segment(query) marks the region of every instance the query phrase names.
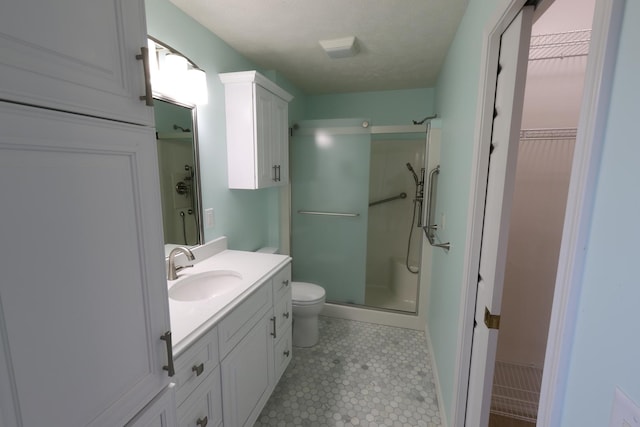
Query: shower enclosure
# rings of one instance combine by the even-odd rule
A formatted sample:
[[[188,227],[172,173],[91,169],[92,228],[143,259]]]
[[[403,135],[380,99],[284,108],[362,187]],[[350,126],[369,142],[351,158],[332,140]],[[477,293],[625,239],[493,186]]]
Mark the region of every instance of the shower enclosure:
[[[425,150],[426,140],[425,133],[394,135],[373,135],[366,119],[304,121],[298,124],[291,143],[292,221],[291,246],[294,280],[317,283],[325,288],[328,302],[415,313],[417,309],[422,238]]]

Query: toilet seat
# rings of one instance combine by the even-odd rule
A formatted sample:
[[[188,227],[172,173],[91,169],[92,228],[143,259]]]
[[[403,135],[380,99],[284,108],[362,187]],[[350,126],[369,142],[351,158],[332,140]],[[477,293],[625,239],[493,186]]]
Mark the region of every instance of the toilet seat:
[[[292,282],[292,303],[299,306],[316,304],[324,301],[325,295],[325,289],[315,284],[303,282]]]

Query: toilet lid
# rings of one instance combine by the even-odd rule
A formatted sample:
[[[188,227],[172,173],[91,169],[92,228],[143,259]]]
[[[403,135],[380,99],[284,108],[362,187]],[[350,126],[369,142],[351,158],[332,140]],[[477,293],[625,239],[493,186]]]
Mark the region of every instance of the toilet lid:
[[[325,290],[320,286],[315,284],[303,282],[292,282],[292,300],[294,304],[298,302],[303,303],[307,303],[316,301],[321,300],[325,297]]]

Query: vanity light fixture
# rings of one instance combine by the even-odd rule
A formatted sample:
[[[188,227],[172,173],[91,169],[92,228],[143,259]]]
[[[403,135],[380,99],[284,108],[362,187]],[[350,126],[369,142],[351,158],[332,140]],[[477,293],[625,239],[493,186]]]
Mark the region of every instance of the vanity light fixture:
[[[157,41],[150,38],[148,42],[150,61],[152,89],[154,93],[186,104],[197,105],[203,105],[208,103],[208,90],[206,78],[206,73],[186,57],[173,49]]]
[[[334,59],[339,58],[353,57],[358,53],[359,49],[356,37],[352,36],[349,37],[327,40],[318,41],[329,57]]]

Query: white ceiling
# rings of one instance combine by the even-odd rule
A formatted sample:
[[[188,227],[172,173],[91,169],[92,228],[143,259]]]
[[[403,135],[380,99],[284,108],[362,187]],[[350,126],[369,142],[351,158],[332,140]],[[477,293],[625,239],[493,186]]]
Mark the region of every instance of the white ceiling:
[[[276,70],[305,92],[313,94],[433,87],[444,58],[469,0],[170,0],[174,4],[229,44],[236,50],[266,70]],[[330,59],[319,44],[319,40],[357,36],[360,53],[352,58]]]

